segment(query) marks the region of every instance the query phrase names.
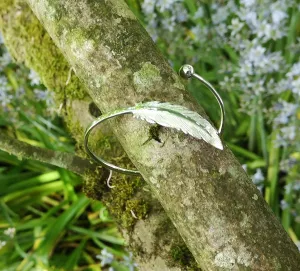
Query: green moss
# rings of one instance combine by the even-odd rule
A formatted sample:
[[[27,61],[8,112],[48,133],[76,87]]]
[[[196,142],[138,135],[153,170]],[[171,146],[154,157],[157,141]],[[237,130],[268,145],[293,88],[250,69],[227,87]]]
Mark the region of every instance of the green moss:
[[[72,99],[83,99],[86,95],[85,89],[76,76],[69,65],[44,28],[28,6],[23,1],[17,0],[7,0],[0,3],[0,27],[3,32],[11,54],[17,61],[23,63],[37,72],[47,88],[55,93],[55,98],[58,106],[63,105],[66,123],[77,143],[77,155],[86,156],[85,152],[82,145],[84,132],[81,124],[72,118],[72,107],[68,108],[69,104]],[[108,205],[110,211],[123,226],[128,227],[132,227],[137,220],[134,216],[142,220],[146,215],[149,209],[148,205],[137,193],[143,187],[144,183],[141,178],[135,178],[114,174],[112,181],[115,188],[110,190],[106,185],[107,173],[103,168],[99,167],[96,172],[87,172],[84,178],[84,184],[83,191],[91,198],[101,200]],[[122,149],[114,137],[108,136],[104,136],[101,132],[97,132],[90,138],[91,148],[99,150],[97,154],[106,157],[110,157],[112,162],[125,167],[132,167],[132,165]],[[76,34],[76,40],[79,45],[88,47],[94,44],[85,44],[89,39],[78,30],[77,32],[72,31],[73,39]],[[100,9],[96,12],[109,12],[99,8],[99,5],[95,3],[95,8]],[[54,19],[64,20],[63,16]],[[91,35],[98,35],[91,30]],[[66,30],[62,28],[61,31]]]
[[[8,9],[9,9],[9,7],[13,5],[14,1],[15,0],[1,0],[0,5],[0,9],[2,14],[3,13]]]
[[[172,235],[170,234],[175,231],[177,231],[176,230],[171,221],[168,217],[163,216],[163,218],[156,229],[154,234],[156,238],[156,242],[154,243],[158,243],[162,240],[164,244],[169,245],[175,240],[168,239],[170,238],[168,237]],[[165,234],[168,233],[168,235]]]
[[[90,198],[103,201],[107,206],[111,215],[115,217],[119,225],[125,228],[130,229],[136,223],[137,219],[144,219],[149,211],[149,206],[145,200],[139,197],[137,193],[143,185],[143,181],[140,177],[132,178],[122,175],[116,175],[111,181],[114,188],[109,188],[106,183],[108,174],[102,174],[104,169],[99,167],[98,173],[87,174],[84,178],[83,192]],[[97,174],[100,177],[96,179]]]
[[[133,214],[138,218],[136,219],[141,219],[145,218],[148,212],[149,205],[143,200],[141,199],[131,199],[126,201],[126,212],[133,212]]]
[[[184,81],[185,80],[179,77],[180,76],[175,76],[175,74],[172,76],[174,81],[173,86],[177,88],[181,89],[185,91],[185,87],[183,83]]]
[[[55,98],[58,104],[62,103],[66,100],[66,96],[69,99],[83,99],[86,95],[85,89],[77,77],[70,71],[70,66],[36,17],[30,9],[24,2],[16,1],[18,4],[13,5],[14,1],[7,0],[3,2],[6,3],[6,11],[0,9],[1,20],[13,20],[13,23],[10,24],[6,22],[5,25],[11,25],[8,27],[4,28],[2,22],[0,27],[1,27],[7,42],[8,48],[10,52],[17,61],[22,63],[36,71],[47,88],[55,92]],[[14,38],[16,36],[19,38]]]
[[[159,138],[159,134],[161,127],[160,125],[154,125],[152,126],[151,126],[149,131],[150,135],[150,138],[156,140],[156,141],[161,142],[161,139]]]
[[[89,197],[94,199],[103,201],[107,206],[110,212],[116,219],[122,227],[129,228],[133,227],[137,220],[145,218],[149,210],[149,206],[145,200],[141,196],[139,192],[142,189],[144,182],[141,177],[134,177],[114,173],[110,183],[115,187],[111,190],[107,185],[108,171],[103,175],[104,168],[100,167],[97,168],[98,172],[89,174],[87,174],[84,178],[83,192]],[[108,160],[112,161],[122,167],[128,168],[133,167],[129,159],[125,154],[122,148],[114,136],[104,135],[99,131],[96,133],[91,135],[90,140],[90,148],[93,150],[97,150],[96,154],[104,158],[109,157]],[[83,129],[79,123],[72,123],[72,121],[66,122],[72,125],[69,128],[74,135],[78,135],[76,141],[80,143],[77,146],[77,153],[82,151],[82,155],[86,155],[82,145],[83,139]]]
[[[187,271],[198,271],[202,270],[198,267],[196,262],[195,261],[193,256],[187,247],[184,243],[180,243],[182,244],[174,244],[171,246],[170,253],[173,260],[181,265],[186,268]]]
[[[132,227],[138,219],[142,219],[145,218],[149,210],[149,205],[142,198],[137,195],[137,193],[143,185],[143,180],[139,177],[132,178],[132,177],[122,175],[119,175],[111,181],[115,188],[111,189],[110,193],[105,196],[105,200],[107,203],[111,213],[121,224],[122,227],[128,228]]]
[[[211,169],[209,173],[211,177],[211,178],[216,179],[216,178],[220,178],[220,174],[219,171],[212,169],[212,171]]]
[[[97,168],[96,173],[94,172],[87,172],[85,176],[83,178],[83,191],[89,198],[97,200],[102,200],[103,192],[104,194],[107,189],[107,185],[106,187],[104,179],[107,178],[106,174],[103,174],[103,170],[101,167]],[[95,176],[99,176],[98,178]]]
[[[145,63],[144,63],[141,69],[133,74],[133,81],[137,91],[140,92],[147,91],[147,90],[151,91],[151,90],[155,84],[159,83],[162,79],[160,75],[160,72],[158,68],[150,63],[151,62],[147,62]]]
[[[129,229],[133,227],[137,220],[138,219],[144,219],[149,211],[149,205],[145,200],[145,195],[140,192],[144,185],[144,180],[140,177],[135,177],[114,173],[111,180],[111,185],[115,187],[111,189],[107,186],[106,181],[108,176],[103,176],[103,178],[96,178],[91,176],[97,176],[97,174],[86,176],[84,184],[84,191],[89,197],[103,201],[107,206],[111,215],[115,217],[118,223],[123,227]],[[104,157],[109,157],[108,159],[119,166],[126,168],[132,168],[132,165],[129,159],[125,154],[119,143],[118,145],[114,136],[105,136],[101,133],[97,133],[91,136],[90,146],[93,150],[97,150],[97,155]],[[73,129],[82,129],[79,127],[73,127]]]
[[[148,139],[143,143],[143,145],[147,144],[149,141],[153,140],[157,141],[161,143],[162,142],[159,136],[159,133],[162,126],[155,124],[153,125],[151,125],[148,133],[149,135]]]
[[[185,244],[181,237],[177,234],[177,230],[173,225],[170,219],[166,217],[163,217],[158,226],[155,232],[156,239],[155,244],[157,245],[162,244],[170,247],[169,255],[166,256],[170,259],[168,261],[168,265],[172,267],[180,265],[182,270],[191,271],[201,271],[196,262],[193,256]],[[157,248],[158,252],[161,249]],[[170,240],[170,236],[172,237]]]
[[[66,98],[69,100],[76,99],[83,99],[86,95],[85,89],[73,72],[70,66],[43,27],[27,5],[21,1],[16,0],[17,4],[13,5],[14,1],[6,0],[8,1],[1,1],[0,20],[6,20],[5,25],[10,27],[4,28],[2,23],[1,27],[7,40],[7,44],[11,53],[16,60],[23,63],[37,72],[47,88],[55,93],[55,98],[58,105],[64,105],[66,121],[69,129],[77,142],[77,152],[81,155],[86,155],[82,146],[83,138],[83,128],[79,122],[74,122],[72,118],[71,109],[67,109]],[[91,198],[101,200],[107,204],[112,215],[125,227],[129,228],[133,226],[137,220],[134,216],[142,220],[146,215],[149,209],[148,205],[141,197],[136,195],[142,187],[144,183],[140,178],[134,178],[114,174],[112,181],[115,188],[110,190],[106,184],[107,176],[103,174],[103,170],[100,166],[97,172],[87,173],[84,179],[84,184],[83,191]],[[98,133],[91,139],[91,148],[99,150],[99,155],[104,155],[104,157],[110,157],[114,156],[113,161],[121,166],[128,167],[133,167],[119,144],[115,144],[117,139]],[[79,44],[88,40],[81,32],[78,32],[76,38]],[[157,71],[153,70],[152,76],[158,76]]]
[[[85,150],[83,145],[84,139],[84,133],[83,128],[79,122],[75,122],[67,121],[67,127],[71,134],[75,140],[75,150],[76,154],[84,158],[88,158],[88,155]]]

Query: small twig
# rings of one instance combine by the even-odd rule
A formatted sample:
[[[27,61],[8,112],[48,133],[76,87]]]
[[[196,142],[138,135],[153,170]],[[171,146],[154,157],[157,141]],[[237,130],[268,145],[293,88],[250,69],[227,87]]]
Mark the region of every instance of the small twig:
[[[138,218],[135,214],[133,210],[130,210],[132,216],[136,219],[138,219]]]
[[[143,187],[143,190],[147,192],[151,192],[150,189],[149,189],[145,187]]]
[[[70,83],[73,69],[73,67],[72,67],[69,69],[68,76],[67,80],[65,84],[66,86]]]
[[[59,106],[58,111],[57,109],[57,114],[61,115],[62,110],[64,106],[64,103],[61,103]]]
[[[83,176],[89,171],[96,171],[97,165],[91,163],[90,160],[79,157],[70,153],[55,151],[48,149],[37,147],[10,137],[4,134],[5,133],[0,133],[0,150],[2,150],[18,157],[34,160],[49,164],[63,168],[71,171],[79,175]]]
[[[108,170],[110,171],[109,176],[107,180],[107,186],[112,189],[113,188],[115,188],[115,186],[110,185],[110,181],[112,176],[112,170]]]

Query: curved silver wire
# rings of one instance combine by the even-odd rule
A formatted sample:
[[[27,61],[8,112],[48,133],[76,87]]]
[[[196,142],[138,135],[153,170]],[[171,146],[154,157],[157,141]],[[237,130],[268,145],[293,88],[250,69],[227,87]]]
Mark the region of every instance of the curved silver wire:
[[[107,114],[101,116],[91,123],[91,124],[86,130],[84,136],[84,146],[86,151],[94,161],[101,164],[110,170],[110,174],[106,184],[113,189],[109,182],[111,177],[112,170],[120,173],[134,175],[140,175],[140,172],[136,170],[132,170],[119,167],[106,161],[91,151],[88,145],[89,141],[89,136],[93,129],[99,124],[109,119],[119,116],[127,114],[133,114],[132,109],[123,109],[125,110],[118,111],[113,113]],[[218,93],[211,84],[204,79],[199,75],[195,73],[193,67],[190,65],[183,65],[179,72],[180,76],[187,79],[193,77],[197,79],[202,83],[213,93],[217,100],[219,104],[221,111],[221,118],[220,125],[218,130],[218,134],[221,134],[223,132],[225,116],[225,112],[224,105],[222,99]]]
[[[109,176],[106,182],[107,186],[112,189],[116,187],[112,185],[110,185],[110,183],[112,176],[112,172],[113,174],[112,170],[109,170]]]
[[[186,79],[193,77],[197,79],[207,87],[213,94],[217,100],[221,111],[221,117],[219,126],[218,130],[218,134],[222,135],[224,128],[225,114],[225,110],[223,101],[221,97],[212,85],[207,81],[199,75],[194,72],[194,68],[190,65],[186,64],[181,67],[179,72],[180,76]]]
[[[119,111],[116,113],[109,114],[103,115],[98,118],[94,121],[93,121],[91,125],[86,129],[84,137],[84,146],[86,151],[95,162],[98,162],[107,168],[118,172],[120,173],[134,175],[140,175],[139,171],[122,168],[119,167],[106,161],[100,157],[98,156],[90,150],[88,144],[89,136],[93,129],[99,124],[107,120],[117,116],[128,114],[132,114],[131,110],[124,109],[123,111]]]

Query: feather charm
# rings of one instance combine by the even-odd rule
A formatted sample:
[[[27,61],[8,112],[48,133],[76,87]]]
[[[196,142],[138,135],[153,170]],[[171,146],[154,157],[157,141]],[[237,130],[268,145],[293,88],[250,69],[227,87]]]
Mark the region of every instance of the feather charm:
[[[192,136],[198,139],[202,139],[213,146],[223,151],[223,146],[220,138],[216,129],[205,119],[197,113],[190,110],[185,107],[178,105],[173,105],[169,103],[162,103],[155,101],[151,102],[143,103],[127,109],[129,111],[137,118],[144,120],[150,123],[156,123],[162,126],[167,127],[174,128]]]

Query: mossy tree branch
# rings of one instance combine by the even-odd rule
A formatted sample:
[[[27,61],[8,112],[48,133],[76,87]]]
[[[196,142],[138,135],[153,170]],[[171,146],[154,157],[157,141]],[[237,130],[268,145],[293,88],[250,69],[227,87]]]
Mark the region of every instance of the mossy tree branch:
[[[172,271],[198,270],[195,261],[176,230],[164,212],[159,202],[152,197],[144,188],[144,182],[139,179],[113,174],[112,182],[115,187],[114,189],[108,189],[105,182],[107,176],[100,180],[97,171],[85,176],[85,191],[90,197],[101,200],[115,217],[121,231],[129,244],[129,248],[134,252],[135,260],[138,264],[141,271],[157,270]],[[57,108],[64,105],[61,112],[72,135],[77,141],[77,153],[84,157],[82,142],[85,128],[99,113],[94,109],[95,105],[76,76],[72,72],[71,81],[67,84],[70,66],[64,58],[36,17],[25,2],[21,0],[4,0],[0,5],[0,28],[5,38],[5,42],[11,54],[18,62],[23,63],[37,72],[48,89],[54,91]],[[120,159],[123,154],[113,138],[110,130],[103,131],[104,127],[90,139],[93,149],[98,149],[98,155],[107,155],[118,158],[118,164],[123,163],[126,167],[127,159]],[[132,209],[138,217],[143,219],[135,219],[131,213]],[[107,145],[111,146],[111,150],[105,151]]]
[[[112,121],[114,131],[129,156],[141,173],[165,209],[196,259],[204,270],[298,270],[300,263],[300,254],[258,191],[228,148],[222,151],[215,149],[206,143],[167,129],[162,129],[159,136],[163,144],[154,140],[147,142],[150,126],[140,121],[125,117],[120,120]],[[178,78],[156,47],[149,36],[122,0],[98,1],[74,0],[27,0],[31,7],[75,70],[77,75],[85,84],[91,97],[104,113],[118,108],[130,106],[138,102],[153,100],[166,101],[187,106],[196,111],[200,109],[191,101]]]
[[[18,157],[28,159],[39,161],[45,163],[63,168],[73,172],[81,176],[85,176],[96,170],[97,166],[91,162],[91,161],[69,153],[51,150],[34,146],[8,136],[4,133],[0,133],[0,150],[2,150]]]

